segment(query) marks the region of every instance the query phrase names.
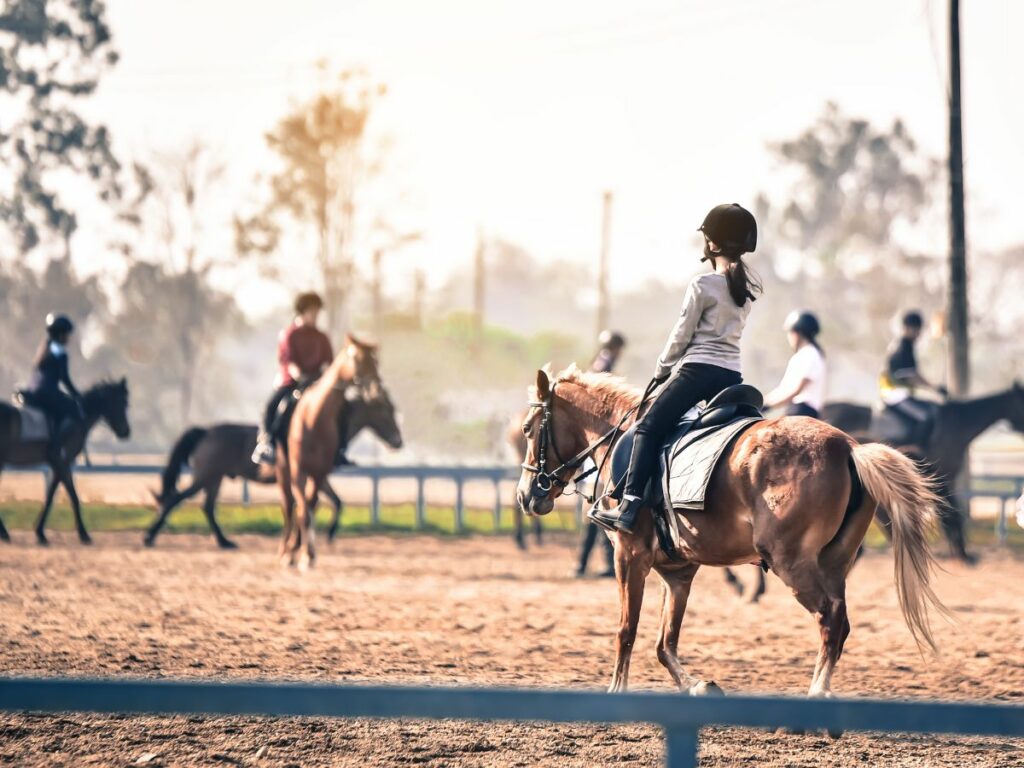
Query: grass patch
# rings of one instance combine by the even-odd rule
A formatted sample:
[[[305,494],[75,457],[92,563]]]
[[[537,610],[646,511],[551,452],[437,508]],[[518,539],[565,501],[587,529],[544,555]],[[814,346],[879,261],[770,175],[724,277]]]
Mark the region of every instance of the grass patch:
[[[341,530],[351,533],[381,532],[414,533],[415,504],[382,505],[379,521],[374,525],[368,506],[346,505],[341,522]],[[282,526],[280,507],[275,504],[225,504],[218,507],[217,519],[225,533],[279,534]],[[155,513],[151,506],[88,504],[82,508],[86,526],[91,531],[143,531],[154,521]],[[508,534],[514,530],[514,518],[512,507],[503,507],[499,527],[495,529],[493,508],[466,508],[463,534]],[[8,528],[14,530],[32,530],[41,505],[37,502],[0,502],[0,516]],[[184,505],[172,512],[165,530],[171,532],[207,534],[209,530],[204,513],[198,506]],[[427,506],[423,532],[440,535],[457,535],[454,510],[450,507]],[[977,547],[996,546],[995,520],[984,519],[970,521],[968,536],[971,545]],[[557,510],[542,520],[545,531],[576,531],[577,527],[574,510]],[[73,517],[68,503],[55,504],[48,521],[48,529],[74,531]],[[1008,519],[1007,543],[1013,550],[1024,551],[1024,532],[1012,519]],[[865,545],[872,549],[885,549],[889,544],[878,527],[872,524],[865,539]],[[321,504],[317,513],[317,527],[324,530],[330,522],[330,510]],[[933,538],[938,543],[942,536]]]
[[[279,534],[283,525],[280,508],[277,504],[218,505],[217,519],[225,533]],[[346,505],[341,520],[341,529],[348,532],[414,532],[415,504],[382,505],[379,521],[374,524],[368,506]],[[155,520],[155,511],[150,507],[131,505],[86,504],[82,506],[86,528],[91,531],[144,531]],[[499,525],[495,530],[493,509],[467,508],[464,513],[464,534],[487,533],[510,533],[514,528],[514,515],[511,507],[504,507],[501,513]],[[0,515],[8,529],[29,530],[33,528],[40,509],[40,503],[15,501],[0,504]],[[165,531],[185,533],[209,533],[205,515],[197,505],[183,505],[170,514]],[[451,507],[428,506],[425,511],[423,532],[456,536],[455,513]],[[48,520],[48,529],[74,531],[73,517],[69,504],[55,504]],[[575,531],[575,513],[567,511],[553,513],[542,520],[546,531]],[[332,511],[320,504],[316,517],[318,528],[327,528]]]

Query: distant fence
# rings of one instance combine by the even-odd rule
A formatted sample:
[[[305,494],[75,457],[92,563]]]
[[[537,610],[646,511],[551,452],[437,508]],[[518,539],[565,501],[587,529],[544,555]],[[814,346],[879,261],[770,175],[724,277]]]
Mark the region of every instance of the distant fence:
[[[518,721],[624,723],[649,723],[664,728],[666,767],[691,768],[697,765],[699,728],[712,725],[757,728],[782,728],[838,732],[850,730],[896,733],[947,733],[981,736],[1024,736],[1024,706],[990,703],[799,698],[743,696],[693,698],[674,694],[639,692],[612,695],[588,691],[367,686],[265,682],[45,679],[0,678],[0,710],[59,713],[74,712],[163,715],[181,714],[270,716],[459,719],[478,721]]]
[[[509,488],[503,488],[501,484],[519,480],[521,471],[520,467],[500,466],[422,465],[353,465],[336,469],[331,476],[367,478],[371,485],[369,509],[372,525],[379,525],[381,521],[381,482],[387,479],[412,479],[416,484],[414,529],[419,531],[425,528],[427,507],[426,484],[427,480],[447,480],[455,485],[454,515],[456,532],[465,531],[465,485],[469,482],[483,482],[492,484],[494,492],[492,510],[495,531],[499,529],[502,509],[514,501]],[[160,475],[163,465],[110,463],[106,464],[77,464],[74,472],[82,474],[95,474],[134,475],[147,474]],[[41,472],[46,478],[46,467],[22,468],[10,467],[4,470],[11,472]],[[250,504],[249,481],[242,479],[242,504]],[[576,510],[579,515],[582,511],[582,497],[577,497]],[[190,470],[185,466],[182,474],[189,474]]]
[[[503,507],[513,499],[503,491],[502,483],[518,480],[521,472],[519,467],[502,466],[420,465],[356,465],[336,469],[333,476],[366,478],[371,482],[370,513],[372,524],[377,525],[381,523],[381,504],[380,485],[383,480],[396,478],[411,479],[416,482],[415,517],[414,526],[416,530],[424,529],[427,504],[425,484],[429,480],[447,480],[455,483],[455,529],[460,532],[465,530],[465,483],[470,482],[490,482],[494,487],[493,510],[495,531],[500,528],[500,518]],[[976,475],[971,477],[970,487],[960,494],[965,500],[988,498],[998,500],[999,506],[995,526],[995,533],[1000,544],[1006,541],[1008,527],[1007,507],[1024,494],[1024,477],[1008,475]],[[109,463],[109,464],[76,465],[76,473],[95,474],[158,474],[164,469],[162,465]],[[249,482],[242,479],[242,504],[250,503]],[[10,468],[6,472],[46,472],[43,468]],[[577,514],[582,513],[582,497],[577,496]]]

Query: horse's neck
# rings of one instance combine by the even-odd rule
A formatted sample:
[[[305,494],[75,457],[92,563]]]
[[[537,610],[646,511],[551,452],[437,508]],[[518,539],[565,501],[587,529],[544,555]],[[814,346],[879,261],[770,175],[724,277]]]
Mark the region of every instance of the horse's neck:
[[[1008,393],[997,394],[965,401],[946,404],[940,411],[942,434],[957,445],[960,450],[965,450],[974,439],[996,423],[1006,417]]]
[[[592,442],[603,436],[613,427],[619,424],[633,404],[625,398],[606,400],[593,396],[583,387],[574,384],[564,398],[573,408],[577,416],[578,426],[583,432],[588,442]]]

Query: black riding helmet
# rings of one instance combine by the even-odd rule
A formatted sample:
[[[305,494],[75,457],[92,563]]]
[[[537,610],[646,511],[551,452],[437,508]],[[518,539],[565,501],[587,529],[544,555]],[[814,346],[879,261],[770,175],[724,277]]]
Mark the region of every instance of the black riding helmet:
[[[49,338],[56,339],[62,336],[69,334],[74,331],[74,324],[68,316],[63,314],[59,314],[49,313],[46,317],[46,331]]]
[[[757,226],[754,216],[740,205],[734,203],[718,205],[708,213],[698,231],[702,232],[713,242],[721,248],[723,254],[729,256],[738,256],[742,254],[755,251],[757,239]]]
[[[909,310],[902,317],[902,323],[904,327],[915,329],[919,330],[923,328],[924,322],[923,316],[919,310]]]
[[[820,332],[820,324],[816,316],[812,312],[796,310],[792,312],[787,318],[783,328],[787,331],[793,331],[807,339],[813,341]]]
[[[625,346],[626,341],[623,335],[616,331],[606,329],[601,332],[598,340],[601,347],[606,348],[620,348]]]

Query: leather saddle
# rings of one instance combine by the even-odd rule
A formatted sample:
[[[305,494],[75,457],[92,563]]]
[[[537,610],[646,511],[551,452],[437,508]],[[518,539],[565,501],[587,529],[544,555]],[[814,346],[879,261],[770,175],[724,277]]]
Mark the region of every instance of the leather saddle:
[[[670,433],[663,446],[662,454],[691,431],[707,428],[721,428],[741,418],[760,417],[764,401],[761,392],[751,385],[741,384],[725,388],[702,408],[698,406],[685,414],[678,424]],[[610,472],[614,490],[610,495],[617,499],[621,499],[621,488],[628,468],[634,442],[636,425],[634,424],[617,440],[610,459]],[[644,500],[651,503],[660,502],[662,497],[661,484],[652,478]]]
[[[13,393],[11,400],[14,406],[18,409],[20,417],[20,442],[45,442],[49,440],[54,428],[51,417],[35,403],[30,391],[19,389]]]
[[[763,396],[759,390],[750,385],[740,384],[725,389],[704,405],[687,412],[675,428],[671,430],[659,453],[659,471],[653,472],[644,494],[644,505],[654,509],[655,529],[663,549],[673,560],[678,558],[667,504],[665,496],[670,465],[680,461],[685,462],[694,446],[703,444],[706,439],[741,421],[751,422],[762,417]],[[635,424],[619,438],[614,447],[610,459],[611,490],[608,495],[621,500],[621,491],[628,468],[635,438]],[[680,445],[684,446],[674,455],[670,455]],[[684,440],[691,436],[691,441]]]

